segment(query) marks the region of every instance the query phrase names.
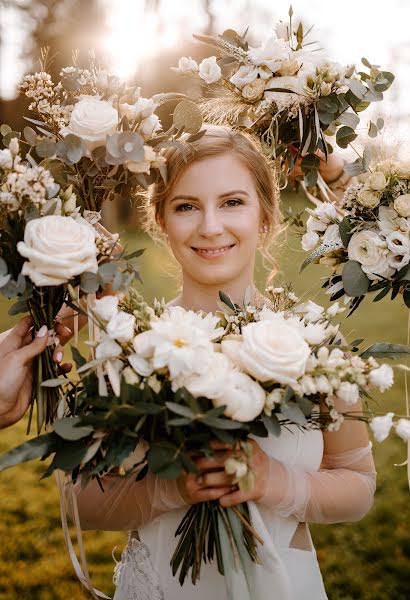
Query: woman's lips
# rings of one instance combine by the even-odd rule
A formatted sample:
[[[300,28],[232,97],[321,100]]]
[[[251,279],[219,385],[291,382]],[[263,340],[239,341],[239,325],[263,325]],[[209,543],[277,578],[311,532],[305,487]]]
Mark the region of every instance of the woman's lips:
[[[228,245],[221,247],[212,249],[212,248],[207,249],[205,248],[200,248],[192,247],[196,254],[197,254],[203,258],[208,259],[214,259],[224,255],[231,249],[236,245],[234,244]]]

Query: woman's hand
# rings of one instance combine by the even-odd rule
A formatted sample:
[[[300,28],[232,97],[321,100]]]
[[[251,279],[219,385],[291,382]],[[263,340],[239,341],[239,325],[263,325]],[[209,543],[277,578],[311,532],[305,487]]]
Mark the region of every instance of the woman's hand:
[[[20,320],[14,328],[0,335],[0,429],[15,423],[24,416],[31,399],[33,380],[33,359],[44,351],[47,345],[48,337],[48,330],[45,325],[39,329],[34,339],[32,339],[31,330],[33,323],[31,316],[26,316]],[[53,355],[55,362],[60,363],[63,355],[61,346],[56,346]],[[69,362],[59,366],[62,372],[69,372],[72,366]]]
[[[199,476],[188,472],[179,479],[179,488],[185,500],[190,504],[212,500],[219,500],[220,505],[224,507],[233,506],[250,500],[259,501],[265,493],[270,469],[269,462],[271,460],[253,439],[247,439],[252,448],[252,454],[248,463],[255,476],[255,484],[251,490],[245,492],[238,489],[238,486],[233,483],[234,476],[226,474],[224,466],[227,459],[237,457],[237,453],[228,445],[218,441],[211,443],[216,455],[212,458],[199,458],[194,461],[200,472]]]
[[[326,161],[324,153],[321,151],[317,151],[316,153],[320,159],[320,163],[319,172],[326,183],[331,183],[338,180],[343,173],[345,163],[342,157],[338,154],[333,153],[329,155],[327,161]],[[294,178],[303,176],[301,166],[302,158],[300,158],[296,161],[294,169],[290,172],[289,177]]]

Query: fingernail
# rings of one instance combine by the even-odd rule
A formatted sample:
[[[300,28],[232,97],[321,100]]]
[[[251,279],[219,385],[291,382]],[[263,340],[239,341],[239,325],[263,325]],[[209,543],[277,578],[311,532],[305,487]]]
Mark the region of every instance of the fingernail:
[[[203,483],[203,478],[202,476],[198,476],[197,479],[197,481],[198,485],[202,485]]]
[[[47,335],[48,327],[45,325],[44,325],[37,331],[36,336],[37,337],[41,337],[39,338],[45,337],[46,333]]]
[[[62,326],[65,331],[69,334],[72,334],[72,330],[68,327],[66,326]]]
[[[56,354],[56,358],[57,362],[59,362],[60,363],[63,357],[63,351],[62,353],[61,351]]]

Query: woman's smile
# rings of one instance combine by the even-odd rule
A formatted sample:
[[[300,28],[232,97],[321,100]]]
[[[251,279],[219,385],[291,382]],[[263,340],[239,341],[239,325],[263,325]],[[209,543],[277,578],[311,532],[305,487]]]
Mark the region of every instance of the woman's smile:
[[[221,246],[213,248],[203,248],[191,247],[194,252],[203,259],[210,260],[216,259],[227,254],[236,244],[232,244],[230,245]]]

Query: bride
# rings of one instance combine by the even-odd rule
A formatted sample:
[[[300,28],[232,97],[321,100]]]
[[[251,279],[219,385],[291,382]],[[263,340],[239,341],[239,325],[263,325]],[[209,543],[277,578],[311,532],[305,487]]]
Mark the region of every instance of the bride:
[[[225,600],[226,595],[224,578],[219,574],[215,563],[203,565],[200,580],[194,587],[188,579],[182,587],[171,572],[170,559],[176,543],[174,532],[190,504],[216,499],[224,508],[248,501],[253,508],[251,512],[254,525],[265,539],[266,563],[255,566],[255,598],[263,597],[278,600],[325,600],[327,596],[307,523],[331,523],[360,520],[369,510],[373,501],[376,476],[366,425],[358,421],[345,421],[338,431],[301,430],[298,426],[283,428],[280,437],[256,438],[252,440],[253,448],[252,468],[256,476],[256,484],[250,492],[239,491],[223,469],[231,449],[218,445],[214,459],[203,458],[196,460],[201,475],[186,474],[175,481],[162,480],[151,474],[140,481],[111,474],[102,478],[103,492],[95,479],[82,489],[78,482],[75,487],[81,523],[83,529],[138,530],[140,539],[148,548],[166,600]],[[251,286],[255,306],[267,302],[255,287],[253,276],[256,254],[259,248],[266,258],[271,259],[270,247],[280,228],[277,188],[268,162],[249,138],[242,134],[223,127],[207,127],[206,134],[192,145],[185,160],[178,148],[167,149],[168,181],[154,185],[147,206],[147,221],[151,229],[163,234],[182,271],[182,286],[179,294],[168,305],[209,312],[217,310],[219,289],[229,294],[236,303],[241,304],[246,289]],[[341,411],[360,411],[362,405],[348,406],[338,401],[336,408]],[[127,600],[142,598],[131,589]],[[129,465],[137,463],[135,455],[127,459]]]

